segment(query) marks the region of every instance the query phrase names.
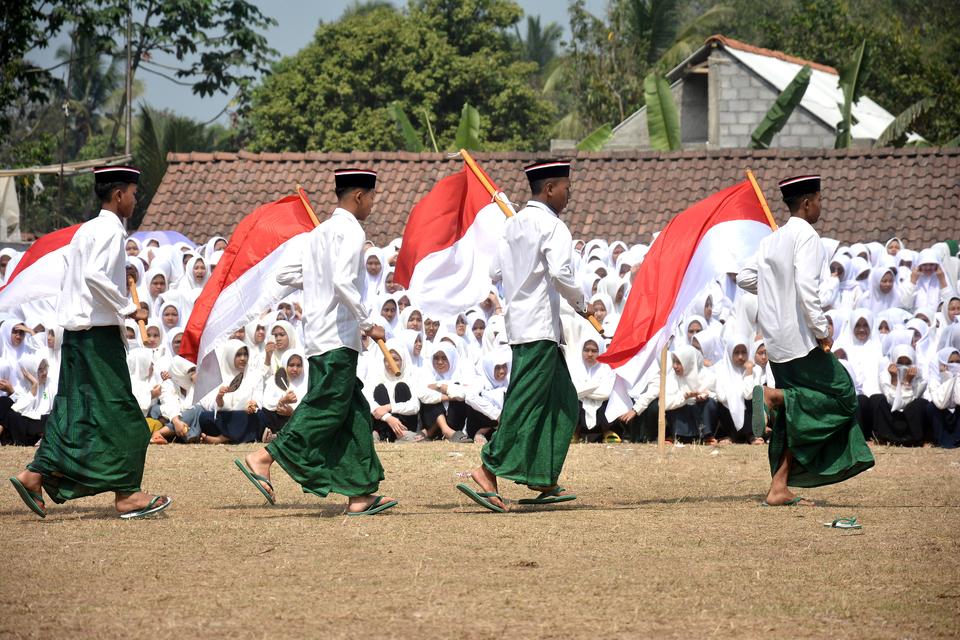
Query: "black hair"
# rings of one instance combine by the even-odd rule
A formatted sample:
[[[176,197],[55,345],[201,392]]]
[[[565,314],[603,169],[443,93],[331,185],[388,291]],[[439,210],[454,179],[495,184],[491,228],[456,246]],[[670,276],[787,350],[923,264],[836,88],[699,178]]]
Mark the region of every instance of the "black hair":
[[[786,198],[784,201],[792,214],[797,212],[805,199],[811,198],[816,193],[814,192],[796,195],[790,198]]]
[[[360,190],[367,194],[371,189],[355,186],[346,187],[340,188],[335,189],[335,193],[338,200],[342,200],[345,196],[355,190]]]
[[[536,180],[530,182],[532,196],[537,196],[541,194],[545,188],[548,181],[552,179],[549,178],[544,178]]]
[[[112,182],[108,183],[99,183],[94,185],[94,189],[95,193],[98,198],[100,203],[106,203],[112,198],[113,192],[115,189],[125,190],[129,183],[125,182]]]

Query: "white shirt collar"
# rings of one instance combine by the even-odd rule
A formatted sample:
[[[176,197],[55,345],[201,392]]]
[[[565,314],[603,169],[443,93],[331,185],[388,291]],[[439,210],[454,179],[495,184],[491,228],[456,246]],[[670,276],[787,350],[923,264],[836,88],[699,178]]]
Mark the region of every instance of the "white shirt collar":
[[[559,215],[548,205],[539,201],[533,200],[529,200],[527,203],[527,207],[533,207],[538,208],[547,212],[556,217]]]
[[[115,213],[102,208],[98,216],[100,218],[107,217],[123,231],[124,237],[128,235],[124,224],[120,216]]]

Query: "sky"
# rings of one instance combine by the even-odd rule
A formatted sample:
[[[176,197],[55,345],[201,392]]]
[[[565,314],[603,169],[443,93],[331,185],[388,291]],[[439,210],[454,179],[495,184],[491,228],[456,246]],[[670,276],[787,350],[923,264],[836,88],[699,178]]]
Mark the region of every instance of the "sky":
[[[350,4],[351,0],[252,0],[264,14],[276,19],[278,24],[266,33],[269,45],[283,56],[293,55],[310,42],[320,21],[334,22]],[[155,109],[168,110],[205,122],[213,120],[226,123],[226,115],[219,115],[228,104],[232,95],[217,94],[204,98],[194,95],[189,87],[180,86],[162,77],[144,71],[142,66],[135,77],[144,84],[144,92],[135,103],[145,102]],[[557,21],[569,35],[568,0],[516,0],[527,15],[540,15],[542,24]],[[31,52],[26,58],[42,66],[52,66],[55,62],[54,53],[59,46],[67,44],[68,37],[62,34],[47,49]],[[607,0],[586,0],[585,4],[588,11],[601,16],[606,5]],[[156,55],[154,61],[161,64],[176,65],[177,61],[171,56]],[[406,4],[405,0],[390,0],[400,7]],[[123,39],[123,31],[118,31],[118,38]],[[64,67],[54,73],[63,73]],[[522,32],[525,20],[521,24]]]

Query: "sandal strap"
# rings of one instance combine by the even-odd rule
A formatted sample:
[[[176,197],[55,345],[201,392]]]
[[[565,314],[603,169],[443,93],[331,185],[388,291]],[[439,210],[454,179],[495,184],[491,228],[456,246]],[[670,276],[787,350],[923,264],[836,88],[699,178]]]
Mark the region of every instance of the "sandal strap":
[[[259,474],[254,473],[253,471],[248,469],[250,472],[252,477],[258,481],[266,483],[271,490],[273,490],[273,486],[269,479]]]
[[[378,506],[383,500],[383,496],[381,495],[377,495],[379,496],[375,496],[375,498],[371,504],[364,510],[369,510],[374,508]]]
[[[494,492],[477,492],[477,495],[481,497],[487,498],[494,497],[502,500],[502,499],[498,493]]]

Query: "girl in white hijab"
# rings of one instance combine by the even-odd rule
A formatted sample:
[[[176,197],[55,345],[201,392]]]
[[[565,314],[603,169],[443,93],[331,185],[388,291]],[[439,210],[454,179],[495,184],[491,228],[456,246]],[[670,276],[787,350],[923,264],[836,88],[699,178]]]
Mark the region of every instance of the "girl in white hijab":
[[[418,379],[409,364],[409,355],[402,341],[390,338],[385,344],[399,370],[399,374],[393,374],[384,356],[378,366],[371,366],[373,371],[364,387],[364,391],[371,409],[375,439],[383,441],[409,442],[418,439],[416,435],[420,405],[418,389]]]
[[[894,307],[899,307],[902,303],[902,294],[897,277],[896,268],[890,266],[871,268],[866,292],[859,302],[860,307],[869,309],[875,314],[882,312]]]
[[[466,423],[466,405],[463,401],[469,387],[474,386],[475,380],[473,372],[463,370],[459,367],[460,355],[449,336],[445,338],[438,336],[431,359],[433,381],[427,383],[420,396],[421,406],[421,423],[427,437],[433,437],[439,432],[444,439],[454,442],[467,442],[471,439],[463,430]]]
[[[605,349],[600,340],[588,336],[581,339],[576,347],[580,358],[572,357],[567,362],[572,360],[575,364],[570,369],[571,378],[577,391],[580,410],[578,422],[574,436],[578,441],[582,438],[590,440],[592,435],[609,443],[618,443],[622,440],[613,430],[605,415],[606,404],[612,391],[616,376],[608,365],[598,362],[597,358]]]
[[[874,436],[881,444],[894,444],[908,446],[918,446],[923,443],[925,427],[926,400],[922,398],[926,385],[913,348],[906,345],[897,345],[892,350],[880,371],[878,380],[882,393],[871,400]]]
[[[153,381],[153,354],[151,350],[142,348],[130,351],[127,355],[127,364],[130,376],[133,393],[145,418],[149,417],[152,404],[159,399],[161,387]]]
[[[672,365],[667,374],[666,382],[665,405],[668,428],[675,438],[689,440],[702,439],[707,444],[716,444],[715,432],[717,424],[716,380],[712,372],[704,368],[702,354],[690,345],[677,345],[672,354]]]
[[[202,442],[210,444],[218,444],[252,442],[258,440],[262,430],[262,423],[257,414],[262,401],[262,378],[257,375],[247,375],[248,350],[243,341],[230,338],[218,351],[221,377],[225,385],[211,392],[213,396],[211,406],[212,412],[204,412],[201,416]]]
[[[282,369],[265,382],[261,415],[265,427],[262,441],[271,442],[280,431],[308,392],[308,362],[304,353],[297,349],[287,349],[281,359]]]
[[[880,341],[873,325],[873,314],[865,309],[856,309],[851,315],[847,323],[842,336],[836,343],[835,350],[843,350],[853,372],[853,381],[858,394],[869,398],[880,393],[879,385],[877,381],[876,373],[883,357]]]
[[[512,362],[512,351],[508,348],[501,348],[485,354],[482,360],[482,366],[484,374],[484,380],[481,388],[469,390],[464,400],[468,406],[493,422],[498,422],[502,411],[505,394],[509,384],[509,379]],[[484,428],[479,428],[473,437],[475,443],[484,444],[488,439],[495,426]]]
[[[370,247],[364,252],[365,278],[365,287],[361,292],[362,298],[362,302],[367,303],[376,299],[383,291],[382,286],[386,273],[386,263],[383,251],[376,247]]]
[[[717,400],[729,410],[733,431],[730,438],[735,442],[744,443],[753,440],[752,423],[752,406],[744,401],[751,398],[755,384],[754,373],[754,363],[749,360],[749,346],[753,342],[743,335],[737,335],[726,340],[724,358],[714,369],[717,381],[716,386]]]
[[[930,379],[927,392],[932,404],[931,411],[933,444],[946,448],[955,448],[960,445],[960,418],[958,418],[957,408],[960,404],[960,349],[951,346],[938,350],[939,373]]]
[[[283,320],[278,320],[271,324],[267,332],[265,348],[265,362],[268,369],[268,375],[273,376],[282,365],[282,359],[285,352],[290,349],[297,350],[301,348],[299,335],[290,322]]]
[[[42,436],[47,418],[52,408],[53,396],[50,391],[48,377],[48,363],[41,353],[28,353],[22,357],[19,364],[24,381],[24,385],[13,398],[12,406],[6,411],[0,431],[0,443],[33,447]]]
[[[203,409],[201,405],[194,402],[194,388],[196,373],[196,365],[177,355],[170,361],[168,376],[162,383],[159,401],[160,419],[165,425],[155,433],[163,437],[168,441],[178,437],[182,442],[195,443],[200,437],[200,415]]]
[[[911,310],[915,310],[922,307],[929,307],[936,308],[944,296],[952,294],[953,290],[948,281],[941,265],[940,259],[936,252],[930,249],[924,249],[920,254],[913,268],[909,282],[904,283],[904,306]]]
[[[614,334],[618,326],[620,319],[620,315],[615,312],[615,306],[613,301],[607,293],[598,292],[589,298],[589,303],[596,318],[602,325],[603,329],[603,333],[606,338],[605,343],[608,343]]]

